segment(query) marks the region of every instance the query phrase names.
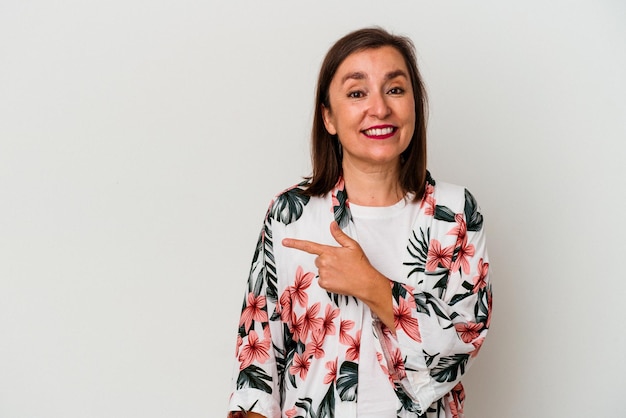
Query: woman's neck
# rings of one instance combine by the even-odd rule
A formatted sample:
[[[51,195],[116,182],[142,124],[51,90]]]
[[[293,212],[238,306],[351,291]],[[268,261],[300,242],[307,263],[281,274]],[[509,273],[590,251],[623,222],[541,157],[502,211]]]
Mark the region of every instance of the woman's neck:
[[[399,166],[384,170],[360,170],[348,164],[343,164],[343,178],[350,202],[363,206],[390,206],[398,202],[404,195],[399,180]]]

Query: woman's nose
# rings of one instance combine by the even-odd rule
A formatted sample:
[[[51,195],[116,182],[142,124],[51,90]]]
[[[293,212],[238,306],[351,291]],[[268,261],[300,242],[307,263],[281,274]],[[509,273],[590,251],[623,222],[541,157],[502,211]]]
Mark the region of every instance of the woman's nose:
[[[370,101],[369,114],[378,118],[378,119],[382,119],[386,117],[390,114],[391,110],[387,102],[387,98],[384,94],[380,93],[370,94]]]

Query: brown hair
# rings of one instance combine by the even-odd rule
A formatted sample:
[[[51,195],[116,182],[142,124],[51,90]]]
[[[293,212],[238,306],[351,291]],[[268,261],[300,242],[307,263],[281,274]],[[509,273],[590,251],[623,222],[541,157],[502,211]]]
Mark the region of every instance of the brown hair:
[[[414,192],[416,200],[421,198],[424,192],[427,173],[426,134],[427,104],[425,88],[418,70],[413,42],[407,37],[393,35],[381,28],[374,27],[357,30],[346,35],[337,41],[328,52],[322,64],[318,80],[311,140],[313,173],[310,179],[310,184],[304,193],[311,196],[321,196],[332,190],[342,173],[341,161],[342,157],[341,147],[337,135],[331,135],[325,128],[323,117],[323,107],[330,109],[329,94],[329,86],[340,64],[351,54],[367,49],[374,49],[386,46],[394,47],[403,57],[410,75],[415,105],[415,130],[409,146],[401,155],[400,185],[405,192]]]

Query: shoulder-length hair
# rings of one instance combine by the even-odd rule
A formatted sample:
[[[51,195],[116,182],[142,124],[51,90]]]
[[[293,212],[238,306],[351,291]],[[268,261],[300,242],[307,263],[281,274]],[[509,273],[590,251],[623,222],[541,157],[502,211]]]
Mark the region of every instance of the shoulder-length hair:
[[[426,129],[427,115],[427,101],[425,88],[418,69],[413,42],[408,37],[393,35],[381,28],[374,27],[357,30],[346,35],[337,41],[328,52],[322,64],[318,79],[311,142],[312,174],[309,185],[304,193],[310,196],[322,196],[332,190],[342,174],[342,151],[337,135],[331,135],[325,128],[323,116],[323,108],[330,109],[329,88],[332,80],[340,64],[351,54],[364,50],[390,46],[396,49],[403,57],[409,73],[415,104],[415,129],[409,145],[401,155],[400,184],[405,193],[410,192],[415,193],[415,198],[420,199],[424,193],[427,171]]]

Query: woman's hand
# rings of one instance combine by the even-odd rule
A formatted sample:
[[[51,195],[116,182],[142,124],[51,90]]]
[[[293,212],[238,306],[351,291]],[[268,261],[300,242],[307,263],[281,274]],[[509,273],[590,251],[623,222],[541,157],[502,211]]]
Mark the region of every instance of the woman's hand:
[[[345,295],[353,296],[365,302],[370,308],[391,330],[395,331],[390,281],[372,266],[358,243],[343,232],[336,222],[332,222],[330,226],[330,232],[340,247],[325,245],[310,241],[287,238],[283,239],[282,244],[286,247],[297,249],[318,256],[315,261],[318,271],[319,278],[318,282],[321,287],[330,292]]]

